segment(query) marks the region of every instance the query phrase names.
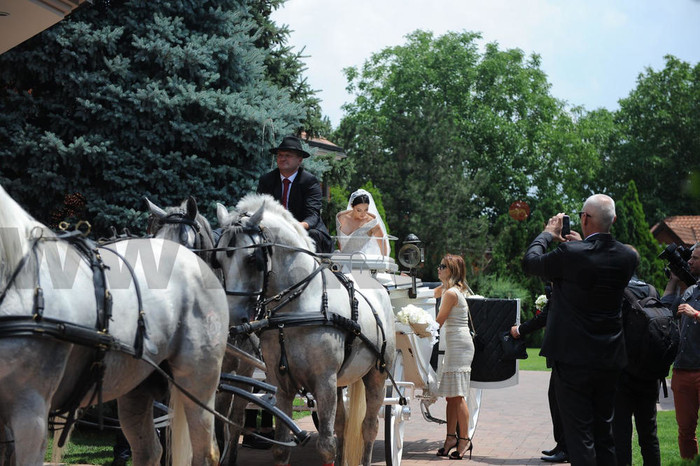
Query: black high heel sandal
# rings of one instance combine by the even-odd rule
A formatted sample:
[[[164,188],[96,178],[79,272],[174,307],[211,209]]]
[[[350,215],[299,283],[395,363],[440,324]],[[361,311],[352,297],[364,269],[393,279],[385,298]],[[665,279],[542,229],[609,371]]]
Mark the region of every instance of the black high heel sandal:
[[[436,456],[442,457],[446,457],[449,456],[451,450],[457,447],[458,443],[458,439],[454,446],[452,446],[446,449],[445,450],[445,446],[442,447],[437,451]],[[458,438],[456,434],[446,434],[447,437],[454,437]]]
[[[469,458],[471,461],[473,447],[473,443],[470,438],[466,438],[458,437],[458,446],[460,440],[467,440],[469,441],[469,445],[460,455],[459,449],[456,450],[450,454],[450,459],[453,459],[460,460],[465,456],[468,451],[469,453]]]

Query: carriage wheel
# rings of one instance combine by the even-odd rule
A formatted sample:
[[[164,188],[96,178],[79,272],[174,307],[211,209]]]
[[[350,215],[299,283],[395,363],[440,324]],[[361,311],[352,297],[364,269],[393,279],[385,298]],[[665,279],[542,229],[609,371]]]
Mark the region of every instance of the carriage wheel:
[[[404,411],[411,409],[407,406],[393,405],[394,404],[385,406],[384,420],[385,424],[385,461],[387,466],[400,466],[403,452],[405,420]],[[394,366],[394,380],[399,381],[403,381],[404,371],[403,356],[401,351],[397,351]],[[390,397],[394,396],[394,387],[390,385],[386,390],[386,396]],[[405,388],[401,388],[401,394],[404,393]]]

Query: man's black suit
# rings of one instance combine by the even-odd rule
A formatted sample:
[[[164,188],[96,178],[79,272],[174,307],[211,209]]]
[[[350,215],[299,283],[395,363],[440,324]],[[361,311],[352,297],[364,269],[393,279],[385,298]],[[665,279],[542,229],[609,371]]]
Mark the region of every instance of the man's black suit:
[[[319,181],[314,175],[300,168],[290,188],[287,208],[299,222],[306,222],[309,226],[309,234],[316,244],[316,251],[324,253],[331,252],[332,242],[328,231],[320,216],[322,201],[322,195]],[[282,197],[282,185],[279,168],[260,176],[257,192],[272,195],[276,200],[280,201]]]
[[[556,444],[553,450],[555,453],[560,452],[568,453],[566,445],[566,439],[563,426],[563,422],[560,415],[554,385],[554,379],[550,374],[550,379],[548,387],[548,400],[553,429],[553,434]],[[521,337],[525,336],[540,329],[545,327],[547,318],[549,311],[550,303],[548,302],[541,311],[532,318],[520,324],[518,331]],[[547,367],[551,367],[550,361],[547,361]],[[548,291],[549,299],[551,299],[551,292]]]
[[[556,395],[564,426],[569,457],[573,465],[616,465],[616,460],[612,432],[612,424],[615,387],[620,371],[627,362],[622,330],[621,307],[624,291],[635,269],[637,258],[633,251],[617,241],[608,233],[599,233],[591,235],[583,241],[572,241],[560,244],[556,250],[545,253],[553,238],[549,232],[542,232],[528,248],[523,263],[526,272],[553,282],[552,297],[541,354],[552,361]]]

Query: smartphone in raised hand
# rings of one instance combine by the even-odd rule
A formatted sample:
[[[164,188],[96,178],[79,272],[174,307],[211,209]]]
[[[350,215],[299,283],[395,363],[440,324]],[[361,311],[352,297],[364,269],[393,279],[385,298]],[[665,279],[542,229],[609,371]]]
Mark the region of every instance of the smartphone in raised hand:
[[[570,218],[568,215],[564,215],[562,219],[562,224],[561,237],[565,237],[570,234]]]

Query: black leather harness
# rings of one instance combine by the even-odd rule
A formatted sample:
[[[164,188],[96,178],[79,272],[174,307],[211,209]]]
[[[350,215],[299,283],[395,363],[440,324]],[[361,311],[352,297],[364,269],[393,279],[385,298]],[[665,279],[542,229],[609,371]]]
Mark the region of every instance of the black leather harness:
[[[133,346],[126,345],[109,334],[109,324],[112,314],[112,296],[107,287],[105,272],[106,268],[99,251],[100,247],[93,242],[83,237],[81,232],[76,231],[52,237],[39,236],[33,239],[30,249],[19,262],[0,296],[0,305],[23,268],[32,256],[37,265],[36,270],[34,300],[31,315],[9,316],[0,316],[0,338],[32,336],[48,336],[59,340],[92,348],[93,352],[92,362],[82,372],[75,385],[78,389],[74,390],[63,405],[51,413],[51,417],[66,414],[65,428],[59,440],[59,446],[63,446],[71,426],[76,421],[76,414],[81,402],[89,392],[93,391],[90,404],[97,398],[99,424],[103,425],[102,408],[102,394],[104,374],[104,358],[108,350],[114,350],[129,354],[136,358],[142,358],[145,333],[141,295],[133,269],[124,258],[113,249],[102,247],[117,255],[127,266],[135,283],[139,307],[137,330]],[[89,264],[92,270],[94,290],[96,301],[96,318],[94,328],[43,316],[44,298],[40,280],[40,271],[37,247],[40,241],[68,241],[83,257]]]
[[[150,365],[154,371],[164,377],[193,402],[223,422],[236,427],[240,426],[209,407],[193,395],[162,368],[143,353],[146,334],[142,298],[136,275],[132,267],[121,254],[105,245],[132,238],[126,237],[112,238],[98,245],[87,239],[78,230],[70,233],[44,238],[40,236],[33,238],[30,250],[22,257],[0,295],[0,306],[30,256],[34,256],[37,267],[35,298],[31,315],[15,316],[0,316],[0,337],[46,336],[71,343],[93,348],[94,352],[93,361],[83,372],[76,383],[79,388],[72,393],[66,403],[51,413],[50,417],[66,414],[65,426],[58,443],[59,447],[63,447],[71,426],[76,420],[76,413],[83,399],[94,388],[90,404],[97,398],[99,423],[101,429],[103,424],[102,393],[104,374],[104,357],[107,351],[113,350],[128,354]],[[40,284],[40,268],[36,249],[39,241],[57,241],[66,240],[82,254],[92,268],[96,300],[96,327],[89,327],[43,316],[44,305],[43,294]],[[108,250],[117,256],[125,265],[131,274],[138,301],[137,328],[133,347],[121,342],[109,334],[109,321],[111,317],[112,297],[106,285],[105,266],[99,253],[100,249]],[[304,444],[310,439],[308,433],[302,430],[274,406],[254,400],[277,415],[291,429],[297,443]],[[295,443],[267,440],[272,443],[293,447]]]
[[[304,326],[330,326],[344,330],[346,334],[343,367],[347,361],[352,351],[352,345],[357,337],[375,354],[377,367],[381,372],[386,369],[385,355],[387,342],[385,330],[378,313],[367,298],[354,288],[354,283],[329,260],[305,249],[277,243],[269,242],[262,227],[250,228],[239,223],[231,227],[250,236],[253,245],[218,247],[214,251],[226,251],[229,256],[238,250],[253,249],[264,253],[263,265],[257,268],[264,273],[261,288],[255,291],[226,291],[228,295],[257,297],[253,322],[231,327],[229,335],[234,336],[244,333],[250,333],[276,329],[279,333],[280,359],[278,366],[279,372],[290,377],[299,391],[304,392],[305,388],[294,381],[290,372],[285,347],[286,341],[285,328]],[[316,267],[304,278],[273,296],[266,297],[270,274],[269,263],[273,248],[280,248],[310,255],[316,260]],[[320,274],[322,281],[322,294],[319,314],[310,316],[276,315],[278,311],[301,295],[315,277]],[[330,271],[347,292],[350,305],[350,318],[329,311],[328,300],[326,271]],[[360,295],[368,305],[382,334],[382,342],[379,346],[362,333],[359,322],[359,305],[356,294]],[[234,237],[230,244],[236,243]],[[257,237],[263,241],[256,242]],[[394,384],[392,375],[388,374]]]

